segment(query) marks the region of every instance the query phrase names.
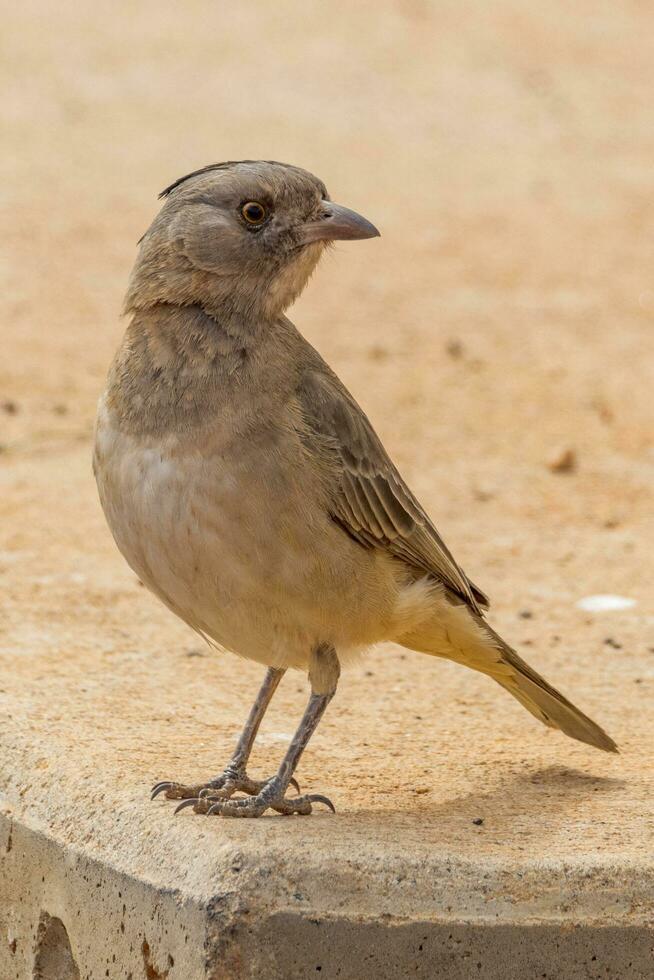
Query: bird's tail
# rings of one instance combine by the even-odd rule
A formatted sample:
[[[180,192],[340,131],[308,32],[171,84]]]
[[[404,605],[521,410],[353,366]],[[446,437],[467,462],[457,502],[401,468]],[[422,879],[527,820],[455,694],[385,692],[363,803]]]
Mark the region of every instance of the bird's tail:
[[[453,602],[443,596],[436,599],[433,617],[426,623],[401,637],[398,642],[411,649],[447,658],[488,675],[518,700],[531,714],[548,727],[558,729],[570,737],[607,752],[618,752],[616,744],[604,730],[576,707],[534,670],[479,616],[475,614],[465,605]]]
[[[520,702],[526,709],[547,726],[558,729],[570,737],[586,743],[604,751],[618,752],[617,745],[607,733],[534,670],[488,626],[485,626],[501,653],[502,663],[510,668],[509,676],[498,676],[493,678]]]

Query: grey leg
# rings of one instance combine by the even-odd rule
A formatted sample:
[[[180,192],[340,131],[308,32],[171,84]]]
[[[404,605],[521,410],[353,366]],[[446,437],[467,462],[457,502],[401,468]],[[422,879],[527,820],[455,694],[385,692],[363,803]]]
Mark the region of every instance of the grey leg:
[[[152,800],[163,791],[167,799],[193,799],[210,794],[214,798],[229,798],[235,791],[256,794],[262,789],[266,781],[251,780],[247,775],[246,768],[259,728],[268,706],[285,672],[283,669],[269,668],[251,710],[231,759],[223,772],[207,783],[195,785],[187,785],[170,781],[159,782],[152,789]]]
[[[249,759],[262,720],[276,690],[286,670],[274,668],[269,668],[256,698],[254,702],[228,767],[236,771],[244,770]]]
[[[336,690],[340,669],[337,655],[332,646],[319,646],[312,655],[309,672],[312,692],[302,719],[277,772],[257,793],[248,798],[226,799],[210,790],[196,800],[186,799],[177,810],[193,805],[195,812],[237,817],[257,817],[270,808],[282,814],[311,814],[313,803],[322,802],[334,811],[334,807],[326,797],[314,794],[287,799],[285,794],[289,786],[294,782],[293,775],[300,758]]]

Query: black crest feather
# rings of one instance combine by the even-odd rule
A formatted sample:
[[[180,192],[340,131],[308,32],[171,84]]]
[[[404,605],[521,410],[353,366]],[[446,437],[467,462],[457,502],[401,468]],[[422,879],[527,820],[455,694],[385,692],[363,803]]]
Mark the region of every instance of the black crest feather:
[[[240,164],[245,164],[268,163],[276,166],[285,167],[291,170],[297,170],[292,165],[281,163],[277,161],[264,161],[243,160],[239,161],[229,161],[220,163],[216,163],[205,166],[177,179],[167,187],[158,195],[158,200],[166,197],[173,191],[189,179],[211,172],[218,170],[225,170]]]

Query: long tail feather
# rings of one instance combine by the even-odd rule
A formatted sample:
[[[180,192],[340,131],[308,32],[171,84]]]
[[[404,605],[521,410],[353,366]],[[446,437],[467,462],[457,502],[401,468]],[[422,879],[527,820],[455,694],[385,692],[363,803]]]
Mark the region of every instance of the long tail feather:
[[[488,675],[506,690],[540,721],[549,727],[558,729],[570,737],[608,752],[618,752],[616,744],[608,734],[535,671],[479,616],[466,605],[440,591],[432,594],[431,615],[416,628],[399,637],[398,642],[411,649],[452,660]]]
[[[557,728],[570,737],[608,752],[619,752],[616,743],[601,727],[579,709],[535,671],[489,627],[486,627],[492,636],[501,652],[503,662],[512,668],[509,676],[494,677],[494,679],[511,694],[532,714],[547,726]]]

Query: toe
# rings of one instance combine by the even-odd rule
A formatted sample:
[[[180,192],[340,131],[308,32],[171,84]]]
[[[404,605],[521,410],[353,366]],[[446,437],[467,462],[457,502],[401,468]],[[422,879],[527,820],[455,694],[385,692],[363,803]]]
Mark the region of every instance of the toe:
[[[190,785],[182,784],[172,781],[160,783],[153,789],[151,799],[153,799],[162,792],[168,800],[197,798],[203,786],[201,785]]]
[[[174,814],[178,813],[182,810],[189,807],[192,808],[194,813],[199,814],[205,814],[208,812],[214,801],[210,798],[204,797],[195,797],[193,798],[184,799],[175,809]]]
[[[269,804],[255,797],[250,797],[245,799],[233,799],[216,801],[208,808],[207,815],[218,815],[228,817],[234,817],[255,818],[261,816],[269,806]]]
[[[215,787],[211,785],[205,787],[200,791],[198,795],[200,799],[209,799],[213,800],[228,799],[239,789],[236,783],[229,781],[225,781],[221,786]]]

